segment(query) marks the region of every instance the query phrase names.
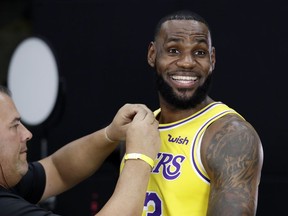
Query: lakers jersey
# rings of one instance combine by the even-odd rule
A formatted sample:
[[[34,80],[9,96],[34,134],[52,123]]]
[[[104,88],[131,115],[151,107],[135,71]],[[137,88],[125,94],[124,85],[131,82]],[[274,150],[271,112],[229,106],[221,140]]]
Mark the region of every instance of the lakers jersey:
[[[152,171],[147,190],[145,202],[142,216],[205,216],[207,210],[210,187],[210,180],[201,162],[200,153],[201,139],[207,127],[217,119],[227,114],[232,113],[239,114],[221,102],[215,102],[208,105],[204,108],[196,113],[186,118],[179,121],[167,124],[159,124],[159,129],[162,142],[160,150],[155,161],[155,165]],[[154,112],[155,116],[159,114],[161,110],[159,109]]]

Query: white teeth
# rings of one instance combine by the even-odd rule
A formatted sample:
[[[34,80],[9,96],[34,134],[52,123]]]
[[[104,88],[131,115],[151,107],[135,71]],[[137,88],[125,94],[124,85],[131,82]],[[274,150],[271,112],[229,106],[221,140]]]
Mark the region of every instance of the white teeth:
[[[185,76],[172,76],[172,79],[180,81],[182,80],[183,81],[193,81],[197,80],[197,77]]]

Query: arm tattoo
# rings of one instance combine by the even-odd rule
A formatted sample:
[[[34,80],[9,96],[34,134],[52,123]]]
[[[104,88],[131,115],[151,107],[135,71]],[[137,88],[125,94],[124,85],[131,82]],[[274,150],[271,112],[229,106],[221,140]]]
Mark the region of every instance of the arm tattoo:
[[[209,146],[206,153],[208,168],[211,173],[211,188],[208,212],[208,215],[219,215],[223,216],[230,215],[236,216],[241,215],[246,215],[248,216],[255,215],[257,203],[257,195],[259,179],[262,164],[260,150],[259,139],[255,131],[250,126],[236,122],[229,121],[222,128],[215,133]]]

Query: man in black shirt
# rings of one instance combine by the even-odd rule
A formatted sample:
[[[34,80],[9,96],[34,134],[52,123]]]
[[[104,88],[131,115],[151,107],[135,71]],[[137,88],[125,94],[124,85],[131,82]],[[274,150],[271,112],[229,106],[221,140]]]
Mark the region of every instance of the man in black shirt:
[[[97,215],[141,215],[145,196],[146,189],[153,164],[160,147],[160,139],[158,129],[158,122],[154,117],[153,113],[145,105],[137,104],[126,104],[118,111],[113,120],[107,127],[85,136],[70,143],[64,146],[51,155],[36,162],[28,163],[26,158],[27,152],[27,143],[32,137],[31,132],[21,123],[19,114],[12,99],[9,90],[3,86],[0,86],[0,216],[32,216],[57,215],[40,208],[36,205],[38,202],[59,194],[74,186],[78,183],[92,175],[101,165],[106,158],[116,147],[120,140],[126,140],[126,150],[127,156],[124,168],[120,175],[113,195]]]

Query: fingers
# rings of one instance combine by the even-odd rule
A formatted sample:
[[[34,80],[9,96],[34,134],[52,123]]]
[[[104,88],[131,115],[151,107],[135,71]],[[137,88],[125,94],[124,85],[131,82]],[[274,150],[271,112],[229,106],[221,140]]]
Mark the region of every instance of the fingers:
[[[142,117],[144,119],[147,113],[151,112],[151,111],[146,105],[142,104],[125,104],[121,109],[123,110],[121,110],[124,114],[123,116],[125,117],[127,121],[132,121],[136,114],[138,114],[137,118],[141,118]]]
[[[153,112],[147,108],[146,110],[144,106],[143,109],[139,109],[133,119],[133,121],[139,121],[144,120],[151,124],[153,124],[155,122],[155,118]]]
[[[110,125],[109,126],[106,131],[110,138],[110,139],[119,141],[121,140],[125,140],[127,130],[133,120],[138,122],[139,121],[144,121],[142,120],[148,121],[151,123],[149,124],[154,124],[155,119],[153,114],[152,112],[146,105],[142,104],[129,104],[127,103],[119,109]]]
[[[109,126],[106,131],[109,136],[110,140],[126,140],[126,153],[140,153],[152,158],[156,158],[156,156],[160,148],[161,142],[159,133],[158,128],[158,122],[155,118],[153,113],[146,105],[142,104],[126,104],[121,107],[115,116],[112,122]]]
[[[161,142],[158,127],[158,122],[155,117],[152,111],[148,109],[143,109],[138,111],[129,126],[127,130],[126,145],[126,153],[141,153],[150,157],[155,158],[160,148]]]

